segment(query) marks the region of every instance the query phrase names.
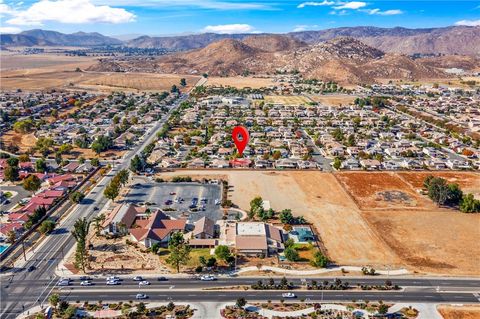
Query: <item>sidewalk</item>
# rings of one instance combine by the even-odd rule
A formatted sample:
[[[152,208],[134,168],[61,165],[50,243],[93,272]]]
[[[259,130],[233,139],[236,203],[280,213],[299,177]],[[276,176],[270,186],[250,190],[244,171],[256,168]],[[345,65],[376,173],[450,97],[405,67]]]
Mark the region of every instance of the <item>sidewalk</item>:
[[[311,270],[297,270],[268,266],[262,266],[259,268],[255,266],[248,267],[244,267],[237,271],[237,274],[252,271],[266,270],[279,273],[282,273],[286,275],[300,275],[298,276],[307,275],[311,275],[322,274],[330,272],[340,271],[343,269],[347,271],[357,271],[361,273],[362,267],[351,266],[347,266],[317,269]],[[407,269],[397,269],[395,270],[376,270],[376,273],[383,275],[390,275],[394,276],[410,274]]]

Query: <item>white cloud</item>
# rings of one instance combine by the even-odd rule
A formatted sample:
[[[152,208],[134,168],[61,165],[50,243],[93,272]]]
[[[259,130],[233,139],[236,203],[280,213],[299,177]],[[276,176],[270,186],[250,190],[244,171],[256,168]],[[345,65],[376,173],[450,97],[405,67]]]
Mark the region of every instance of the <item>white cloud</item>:
[[[170,8],[175,7],[191,7],[207,9],[224,10],[268,10],[272,9],[272,6],[261,3],[249,2],[247,1],[231,2],[212,0],[142,0],[144,1],[136,0],[92,0],[95,4],[119,6],[128,6],[151,7],[166,7]]]
[[[293,28],[293,32],[298,32],[314,29],[320,27],[317,25],[296,25],[294,29]]]
[[[6,22],[13,25],[41,25],[47,21],[51,21],[70,24],[101,23],[123,23],[135,21],[136,16],[132,13],[122,8],[115,8],[104,5],[95,5],[89,0],[59,0],[55,1],[49,0],[41,0],[31,5],[28,9],[9,13],[12,17]]]
[[[224,34],[247,33],[253,33],[255,32],[255,28],[250,25],[246,24],[228,24],[226,25],[211,25],[207,26],[201,31],[206,32]]]
[[[6,4],[1,0],[0,1],[0,17],[3,17],[6,13],[6,15],[10,15],[15,13],[15,10],[13,8]]]
[[[349,9],[356,10],[366,6],[368,4],[365,2],[354,1],[350,2],[340,3],[340,5],[339,6],[335,6],[334,9],[338,10]]]
[[[480,20],[460,20],[455,23],[455,25],[462,26],[480,26]]]
[[[403,11],[398,9],[382,11],[380,9],[376,8],[377,9],[369,9],[361,10],[359,11],[363,11],[371,15],[385,15],[383,16],[396,15],[403,14]]]
[[[20,28],[14,27],[0,27],[0,34],[13,34],[20,33],[22,30]]]
[[[304,2],[298,5],[297,8],[303,8],[307,6],[330,6],[335,4],[335,2],[326,0],[322,1],[324,2]]]

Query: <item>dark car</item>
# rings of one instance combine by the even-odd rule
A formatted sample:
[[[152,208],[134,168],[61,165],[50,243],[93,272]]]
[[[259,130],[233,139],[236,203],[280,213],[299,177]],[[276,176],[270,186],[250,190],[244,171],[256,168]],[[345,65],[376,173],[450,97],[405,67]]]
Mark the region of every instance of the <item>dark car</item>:
[[[161,276],[163,277],[158,277],[158,279],[156,280],[161,281],[168,281],[168,278]]]
[[[93,209],[94,211],[98,211],[99,209],[96,205]]]
[[[174,202],[172,200],[168,200],[163,203],[166,205],[170,205]]]
[[[27,269],[28,272],[31,272],[35,270],[36,268],[36,267],[32,265],[33,266],[29,266]]]

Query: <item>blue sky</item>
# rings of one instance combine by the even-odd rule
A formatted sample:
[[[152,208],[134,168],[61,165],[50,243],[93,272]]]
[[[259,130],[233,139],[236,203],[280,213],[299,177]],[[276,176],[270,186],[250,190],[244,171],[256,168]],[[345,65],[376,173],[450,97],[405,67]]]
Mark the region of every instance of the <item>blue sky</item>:
[[[14,32],[35,28],[47,29],[70,33],[80,30],[90,32],[94,31],[109,35],[134,34],[163,35],[209,32],[226,33],[244,32],[249,33],[264,32],[281,33],[304,30],[314,30],[337,27],[366,25],[386,27],[402,26],[411,28],[448,26],[457,24],[464,25],[480,25],[480,1],[396,1],[392,0],[376,1],[344,1],[328,0],[308,1],[278,0],[274,1],[262,0],[243,1],[231,0],[148,0],[144,1],[128,0],[34,0],[15,1],[0,0],[1,33]]]

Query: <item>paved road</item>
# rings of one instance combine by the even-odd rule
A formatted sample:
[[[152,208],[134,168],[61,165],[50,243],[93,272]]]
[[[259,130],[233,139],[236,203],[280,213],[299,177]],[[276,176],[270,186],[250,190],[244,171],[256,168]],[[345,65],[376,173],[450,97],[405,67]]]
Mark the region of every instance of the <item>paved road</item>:
[[[128,291],[117,290],[101,291],[92,289],[83,291],[66,289],[60,293],[61,297],[70,301],[88,301],[93,302],[100,301],[124,301],[135,300],[136,293],[146,293],[150,301],[166,302],[171,301],[208,302],[206,301],[227,302],[231,302],[240,297],[244,297],[249,301],[259,300],[260,301],[277,301],[284,298],[281,297],[282,291],[241,291],[223,290],[213,291],[209,290],[205,291],[177,291],[174,289],[152,291],[148,289],[136,289]],[[393,302],[442,303],[474,303],[479,301],[472,293],[442,293],[418,291],[414,291],[406,293],[396,292],[374,292],[352,291],[310,291],[296,292],[297,298],[313,301],[340,301],[363,300],[376,301],[380,300]]]
[[[102,179],[97,185],[73,211],[67,216],[53,233],[47,237],[42,245],[35,249],[33,256],[21,269],[15,269],[14,275],[6,289],[3,284],[5,277],[2,278],[0,309],[1,309],[0,318],[13,318],[21,311],[23,306],[28,308],[46,300],[49,292],[54,286],[57,279],[54,279],[55,269],[63,257],[74,245],[74,238],[69,234],[76,220],[83,217],[92,218],[95,216],[94,206],[101,208],[107,204],[107,200],[103,195],[103,189],[117,172],[129,166],[131,158],[142,151],[145,146],[152,142],[155,138],[156,133],[163,125],[170,115],[187,96],[186,95],[178,99],[171,109],[169,113],[162,118],[153,129],[146,133],[142,143],[140,143],[124,156],[120,163],[115,164],[111,172]],[[27,280],[39,280],[48,281],[47,285],[43,284],[41,291],[30,286],[20,284]],[[24,270],[33,265],[36,269],[30,273]]]

